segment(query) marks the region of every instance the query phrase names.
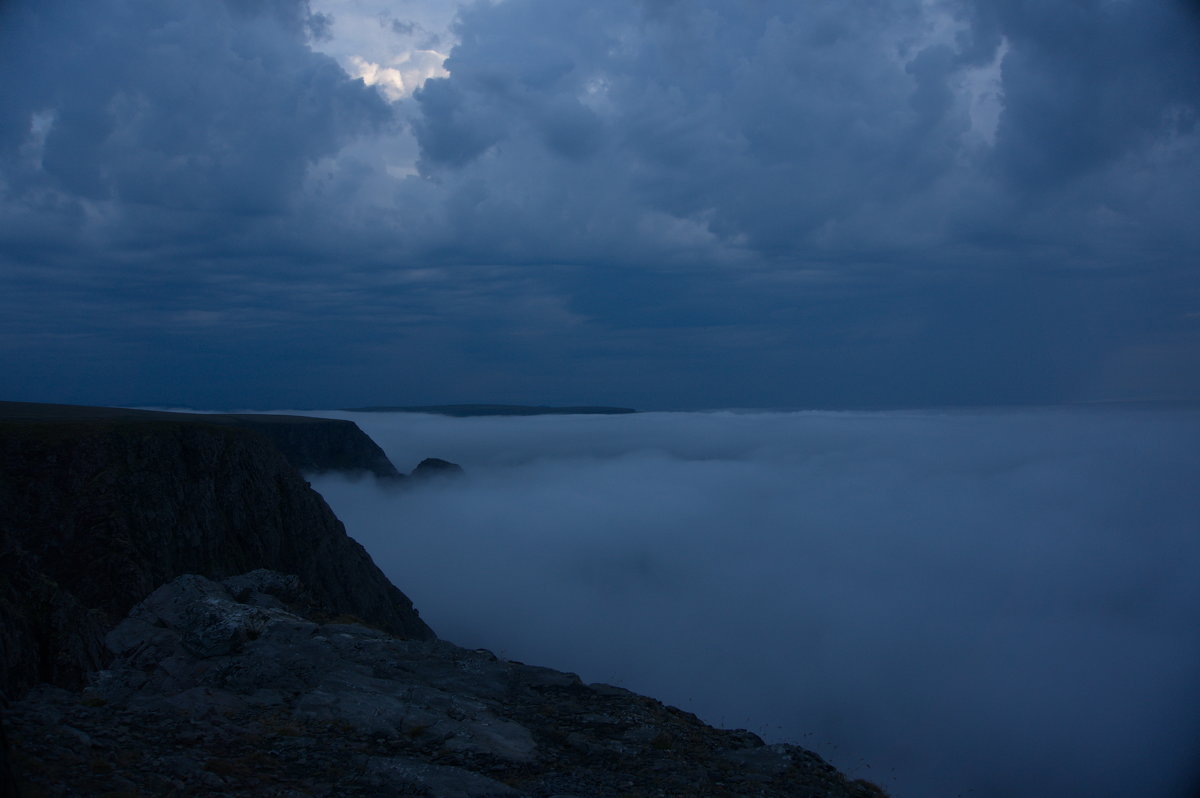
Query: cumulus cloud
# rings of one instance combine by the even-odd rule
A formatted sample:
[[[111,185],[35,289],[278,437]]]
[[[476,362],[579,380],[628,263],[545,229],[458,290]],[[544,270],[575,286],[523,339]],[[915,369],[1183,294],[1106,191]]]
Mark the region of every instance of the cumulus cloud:
[[[373,90],[347,76],[332,59],[308,49],[311,17],[305,2],[220,2],[202,7],[191,3],[106,0],[95,3],[5,3],[0,12],[0,85],[0,233],[4,352],[26,352],[12,359],[12,385],[85,385],[105,382],[103,373],[161,372],[154,364],[178,360],[178,354],[149,344],[147,334],[174,347],[187,338],[186,329],[169,323],[179,307],[243,318],[256,315],[260,331],[280,319],[294,290],[272,290],[280,275],[294,276],[313,261],[294,225],[299,194],[309,185],[310,169],[364,136],[385,133],[395,122],[386,101]],[[227,329],[226,339],[244,338],[245,324]],[[206,335],[191,340],[198,350],[218,338]],[[99,359],[107,362],[95,375],[86,363]]]
[[[276,391],[256,380],[255,397],[215,394],[219,403],[279,404],[308,394],[308,404],[505,399],[689,407],[722,405],[855,406],[1195,397],[1200,288],[1193,265],[1200,240],[1191,210],[1200,205],[1196,17],[1185,3],[907,1],[889,4],[608,2],[587,7],[546,0],[456,5],[425,0],[225,1],[203,11],[179,1],[109,0],[84,5],[22,0],[0,6],[0,280],[0,342],[14,386],[43,386],[42,398],[93,400],[80,385],[104,385],[104,402],[200,401],[227,366],[255,376],[297,344],[307,365]],[[155,364],[135,382],[102,379],[131,350]],[[104,358],[94,380],[48,375],[39,363],[58,361],[87,370]],[[169,327],[173,318],[235,319],[223,336],[216,325]]]
[[[843,6],[766,2],[749,9],[718,3],[646,5],[630,1],[582,10],[540,0],[473,5],[461,15],[448,79],[425,86],[417,128],[428,170],[449,182],[487,176],[488,198],[521,214],[550,212],[586,180],[588,207],[573,207],[575,228],[547,227],[528,246],[569,251],[581,228],[615,212],[635,235],[637,214],[659,213],[700,222],[721,244],[804,260],[919,248],[950,247],[957,258],[974,242],[963,228],[1000,228],[1024,221],[1007,204],[1016,191],[1030,217],[1048,210],[1036,192],[1123,169],[1123,158],[1145,163],[1166,141],[1191,153],[1196,145],[1192,122],[1197,111],[1195,28],[1180,4],[1042,4],[902,3],[860,14]],[[1100,220],[1081,215],[1117,201],[1117,185],[1098,196],[1073,195],[1081,214],[1069,235],[1098,231]],[[1153,216],[1125,206],[1129,224],[1148,223]],[[980,85],[980,73],[991,66],[997,80]],[[589,158],[621,167],[591,170]],[[610,196],[635,204],[627,215]]]
[[[442,66],[446,56],[435,51],[425,50],[407,52],[394,59],[386,66],[370,62],[359,56],[351,56],[352,75],[361,79],[368,85],[379,85],[389,99],[393,101],[409,96],[432,77],[444,77],[448,74]]]
[[[186,3],[149,4],[115,0],[85,16],[74,7],[50,2],[36,12],[18,5],[6,40],[6,77],[14,99],[5,109],[15,131],[28,130],[36,115],[54,114],[42,141],[40,167],[36,174],[9,167],[3,171],[18,189],[56,192],[66,200],[115,204],[123,217],[145,209],[234,216],[280,212],[302,181],[308,164],[340,147],[347,137],[377,129],[388,116],[375,95],[347,78],[332,61],[312,53],[303,42],[303,3],[221,3],[202,11]],[[29,41],[23,37],[23,27],[36,25],[53,39]]]
[[[999,156],[1014,180],[1027,181],[1036,189],[1060,182],[1063,177],[1095,171],[1160,142],[1193,132],[1198,91],[1188,76],[1200,68],[1200,51],[1195,46],[1197,30],[1186,3],[1159,3],[1146,8],[1124,2],[1073,5],[1055,4],[1032,6],[1021,3],[993,3],[985,13],[993,16],[1013,45],[1004,62],[1005,114],[1001,122]],[[1146,52],[1152,42],[1156,54]]]
[[[409,594],[438,634],[462,645],[487,647],[511,658],[577,671],[587,680],[616,682],[696,712],[708,721],[811,747],[852,773],[882,783],[898,798],[932,795],[1045,796],[1185,798],[1196,785],[1200,596],[1196,574],[1200,421],[1194,412],[1029,411],[1004,413],[721,413],[586,417],[462,419],[403,415],[345,414],[378,440],[402,469],[431,454],[462,463],[466,477],[398,491],[326,476],[313,482],[389,576]]]

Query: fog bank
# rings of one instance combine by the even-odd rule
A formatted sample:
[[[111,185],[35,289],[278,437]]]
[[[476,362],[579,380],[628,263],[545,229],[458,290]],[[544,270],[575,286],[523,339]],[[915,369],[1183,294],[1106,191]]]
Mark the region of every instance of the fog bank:
[[[505,657],[578,672],[585,680],[617,683],[697,713],[707,721],[810,747],[852,774],[879,782],[897,798],[932,796],[1195,796],[1200,707],[1200,414],[1193,411],[1043,411],[964,413],[649,413],[635,415],[457,419],[413,414],[325,413],[356,421],[404,471],[429,455],[459,462],[467,475],[397,491],[367,480],[321,477],[313,484],[440,636],[467,647],[486,647]]]

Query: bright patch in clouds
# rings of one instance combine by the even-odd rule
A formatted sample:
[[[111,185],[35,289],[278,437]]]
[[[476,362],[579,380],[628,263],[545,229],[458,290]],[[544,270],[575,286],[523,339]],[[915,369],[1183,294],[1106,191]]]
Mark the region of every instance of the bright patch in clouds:
[[[449,73],[442,67],[447,55],[433,50],[409,51],[392,60],[389,66],[371,62],[360,56],[355,55],[349,58],[349,74],[362,80],[368,85],[378,86],[389,100],[394,102],[411,95],[431,77],[446,77]]]
[[[449,28],[458,7],[456,3],[382,0],[319,0],[311,4],[312,12],[331,18],[327,37],[312,42],[312,47],[335,58],[348,74],[380,89],[391,102],[411,96],[428,78],[448,76],[442,65],[456,41]]]

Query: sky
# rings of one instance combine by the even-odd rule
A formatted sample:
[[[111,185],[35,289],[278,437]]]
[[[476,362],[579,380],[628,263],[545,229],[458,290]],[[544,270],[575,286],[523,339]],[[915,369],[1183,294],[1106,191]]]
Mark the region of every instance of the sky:
[[[488,0],[461,5],[430,0],[0,0],[0,395],[14,400],[205,407],[324,407],[455,402],[600,403],[659,409],[730,407],[894,407],[1200,399],[1200,80],[1200,7],[1192,0],[812,0],[610,0]]]
[[[488,648],[502,657],[578,673],[585,681],[615,683],[692,712],[711,723],[810,748],[849,774],[879,783],[895,798],[1197,798],[1200,794],[1200,540],[1195,531],[1200,512],[1200,412],[1188,410],[1045,409],[861,412],[728,412],[462,419],[409,414],[327,414],[356,421],[405,472],[426,456],[440,456],[462,464],[465,476],[397,489],[369,478],[311,477],[314,486],[439,636],[461,646]]]

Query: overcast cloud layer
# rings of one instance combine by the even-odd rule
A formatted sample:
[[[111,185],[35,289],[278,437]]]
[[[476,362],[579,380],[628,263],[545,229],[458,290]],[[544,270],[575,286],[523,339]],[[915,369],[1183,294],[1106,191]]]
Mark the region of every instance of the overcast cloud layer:
[[[1200,414],[1021,412],[1010,413],[908,414],[647,414],[634,416],[455,419],[411,415],[329,414],[356,420],[404,470],[430,454],[461,462],[467,476],[401,491],[329,476],[313,480],[341,518],[443,638],[520,660],[579,672],[585,680],[620,684],[698,713],[706,721],[808,746],[855,775],[880,782],[897,798],[968,795],[980,798],[1194,798],[1200,788],[1195,752],[1200,748],[1200,542],[1195,531],[1200,512]]]
[[[519,0],[455,6],[430,0],[222,0],[200,6],[189,0],[8,0],[0,5],[0,383],[8,398],[94,402],[326,406],[443,401],[607,402],[652,407],[912,405],[1200,397],[1200,228],[1194,221],[1200,202],[1200,18],[1191,0],[909,0],[831,3],[617,0],[601,3]]]

